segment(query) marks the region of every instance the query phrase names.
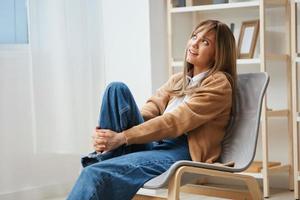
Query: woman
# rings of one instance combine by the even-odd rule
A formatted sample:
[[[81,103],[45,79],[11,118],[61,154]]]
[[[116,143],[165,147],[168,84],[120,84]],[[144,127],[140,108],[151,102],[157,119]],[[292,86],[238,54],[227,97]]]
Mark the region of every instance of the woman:
[[[109,85],[104,94],[99,120],[99,127],[94,131],[93,140],[95,152],[82,159],[84,168],[73,189],[69,195],[68,199],[78,199],[82,200],[89,199],[132,199],[135,194],[144,183],[166,171],[172,164],[179,160],[190,160],[211,163],[217,160],[221,150],[221,142],[224,136],[226,127],[228,123],[233,105],[233,100],[236,76],[236,58],[235,39],[227,25],[215,20],[208,20],[199,24],[192,33],[186,47],[184,72],[173,75],[147,102],[143,107],[140,113],[128,88],[123,83],[113,83]]]

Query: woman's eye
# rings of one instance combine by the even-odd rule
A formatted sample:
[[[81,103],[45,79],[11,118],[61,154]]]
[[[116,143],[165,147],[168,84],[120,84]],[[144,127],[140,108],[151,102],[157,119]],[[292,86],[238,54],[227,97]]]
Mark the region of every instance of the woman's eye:
[[[191,39],[194,40],[198,39],[197,38],[197,36],[196,35],[192,35]]]
[[[209,45],[208,41],[204,40],[202,41],[204,45],[208,46]]]

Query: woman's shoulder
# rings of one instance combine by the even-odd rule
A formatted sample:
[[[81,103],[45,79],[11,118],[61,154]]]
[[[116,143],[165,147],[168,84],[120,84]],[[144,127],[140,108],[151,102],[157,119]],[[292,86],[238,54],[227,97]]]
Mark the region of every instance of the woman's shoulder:
[[[224,72],[220,71],[216,72],[210,75],[204,80],[203,81],[201,85],[210,85],[210,83],[218,84],[226,86],[231,87],[230,81],[229,81],[227,76]]]
[[[183,72],[178,72],[180,73],[176,73],[170,76],[168,80],[168,81],[170,84],[174,84],[178,82],[178,81],[182,79],[183,75]]]
[[[171,74],[170,80],[178,80],[182,78],[183,76],[183,72],[179,72],[177,73],[176,73],[172,75]]]
[[[219,72],[216,72],[208,76],[207,79],[214,80],[222,80],[226,81],[227,80],[228,81],[227,75],[223,72],[221,71],[217,71]]]
[[[213,79],[225,79],[223,80],[227,79],[227,77],[225,73],[221,71],[218,71],[214,73],[209,76],[210,77]]]

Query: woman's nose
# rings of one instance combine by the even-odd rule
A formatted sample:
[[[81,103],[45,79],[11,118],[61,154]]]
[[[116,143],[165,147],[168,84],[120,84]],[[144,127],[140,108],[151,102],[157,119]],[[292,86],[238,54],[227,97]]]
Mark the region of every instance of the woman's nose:
[[[191,42],[192,47],[197,48],[198,48],[198,40],[192,40],[192,44]]]

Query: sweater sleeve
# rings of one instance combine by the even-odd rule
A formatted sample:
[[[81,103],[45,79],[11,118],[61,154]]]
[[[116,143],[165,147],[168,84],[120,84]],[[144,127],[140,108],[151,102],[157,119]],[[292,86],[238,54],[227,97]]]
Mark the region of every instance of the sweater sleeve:
[[[201,85],[188,101],[183,103],[171,112],[151,119],[141,124],[124,131],[125,136],[128,144],[138,144],[161,140],[167,138],[174,138],[190,131],[218,117],[222,112],[224,110],[231,106],[232,96],[231,98],[232,93],[231,86],[225,75],[222,73],[218,73],[210,76],[203,81]]]
[[[147,121],[160,115],[162,115],[167,106],[170,99],[170,96],[168,91],[167,91],[170,87],[174,80],[179,78],[180,77],[182,73],[178,74],[176,74],[169,78],[169,80],[157,90],[155,94],[146,101],[146,104],[142,107],[141,112],[142,115],[145,121]]]

